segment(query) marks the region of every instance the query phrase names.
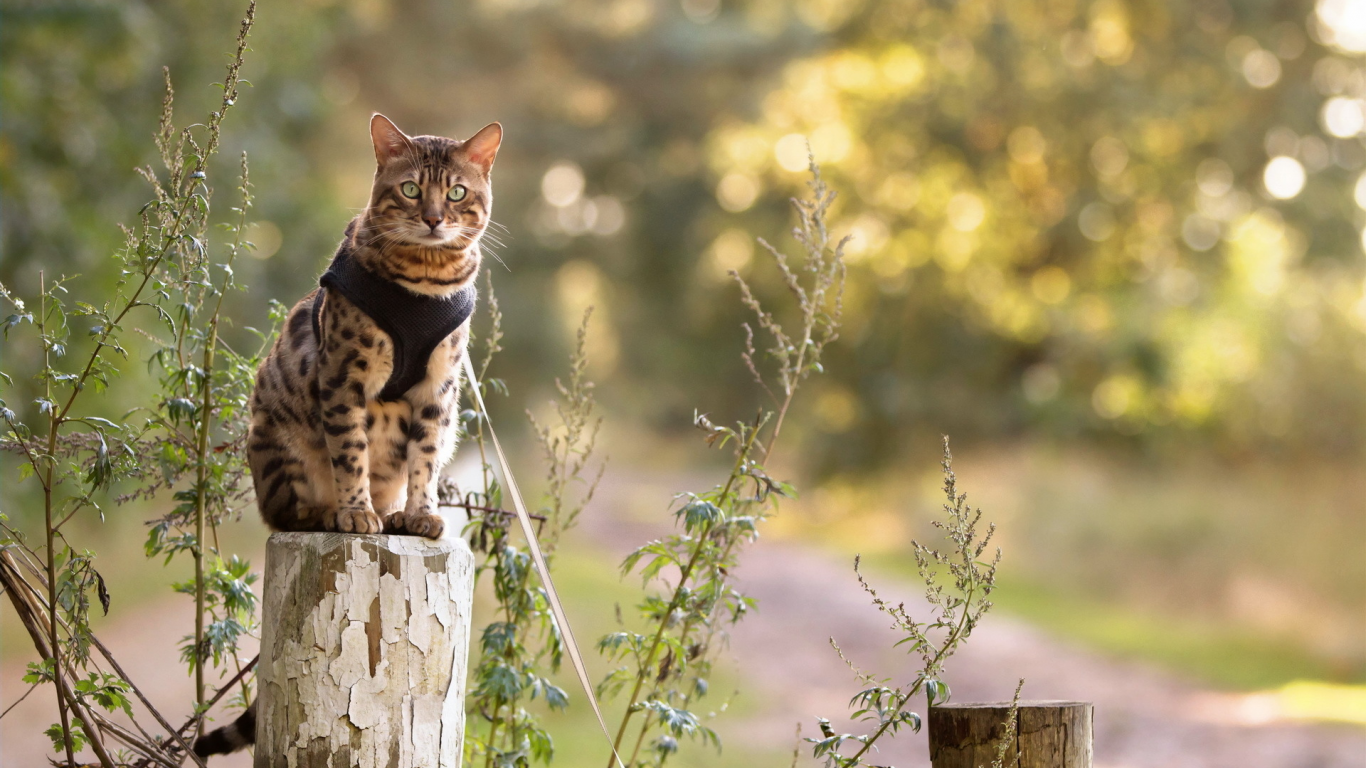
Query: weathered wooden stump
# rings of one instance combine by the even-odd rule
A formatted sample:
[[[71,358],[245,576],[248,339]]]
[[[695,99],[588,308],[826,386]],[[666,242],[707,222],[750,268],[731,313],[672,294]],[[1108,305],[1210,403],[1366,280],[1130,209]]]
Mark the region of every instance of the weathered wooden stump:
[[[473,582],[473,556],[463,539],[434,541],[406,536],[317,533],[276,533],[269,538],[265,578],[255,761],[255,768],[459,768],[464,730],[464,700]]]
[[[1050,701],[1021,701],[1016,716],[1017,741],[1006,753],[1004,768],[1092,768],[1092,704],[1084,702]],[[1006,719],[1011,707],[1010,702],[949,704],[929,708],[929,751],[933,768],[978,768],[991,765],[996,758],[999,744],[1006,731]]]

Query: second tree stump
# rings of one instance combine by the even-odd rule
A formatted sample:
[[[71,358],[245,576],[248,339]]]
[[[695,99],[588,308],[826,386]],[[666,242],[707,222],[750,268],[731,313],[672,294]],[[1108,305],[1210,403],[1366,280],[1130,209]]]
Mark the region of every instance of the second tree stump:
[[[1021,701],[1016,714],[1016,743],[1007,750],[1003,768],[1092,768],[1092,704],[1084,702],[1050,701]],[[996,758],[1000,741],[1006,731],[1006,719],[1011,707],[1010,702],[947,704],[930,708],[928,717],[930,753],[933,768],[978,768],[991,765]]]

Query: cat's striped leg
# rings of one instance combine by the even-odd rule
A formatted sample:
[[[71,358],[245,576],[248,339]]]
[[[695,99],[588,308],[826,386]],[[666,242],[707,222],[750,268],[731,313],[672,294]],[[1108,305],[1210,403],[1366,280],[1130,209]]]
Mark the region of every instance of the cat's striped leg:
[[[367,417],[370,467],[369,480],[372,505],[384,522],[386,532],[392,532],[395,516],[401,517],[406,502],[408,451],[406,430],[410,422],[411,406],[405,401],[382,402],[372,401],[367,404]]]
[[[415,535],[439,539],[444,529],[444,521],[438,513],[437,491],[441,472],[454,450],[458,428],[455,418],[459,394],[459,364],[465,352],[468,326],[463,326],[435,349],[429,361],[427,378],[407,395],[413,407],[408,436],[408,497],[402,517],[390,522],[394,527]]]
[[[369,441],[367,435],[366,380],[369,376],[370,356],[356,341],[356,328],[363,315],[348,302],[329,294],[321,316],[322,336],[325,340],[319,355],[319,394],[324,432],[331,463],[337,504],[331,520],[325,521],[328,529],[351,533],[379,533],[384,525],[372,506],[369,475]]]

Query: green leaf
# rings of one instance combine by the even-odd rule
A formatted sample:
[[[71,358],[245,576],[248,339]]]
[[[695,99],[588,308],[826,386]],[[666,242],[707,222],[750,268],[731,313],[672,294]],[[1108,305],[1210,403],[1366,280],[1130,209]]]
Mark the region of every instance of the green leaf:
[[[54,752],[65,752],[67,740],[60,723],[54,723],[45,732],[52,742]],[[79,751],[89,744],[89,740],[83,728],[73,724],[70,735],[70,739],[73,751]]]
[[[21,678],[24,683],[32,685],[42,683],[48,683],[53,681],[52,668],[52,659],[45,659],[40,662],[31,662],[27,664],[27,673]]]

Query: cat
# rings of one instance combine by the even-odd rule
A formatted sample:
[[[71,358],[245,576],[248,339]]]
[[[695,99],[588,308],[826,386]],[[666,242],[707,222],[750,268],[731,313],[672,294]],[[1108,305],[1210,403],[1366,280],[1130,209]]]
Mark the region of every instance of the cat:
[[[493,122],[464,142],[436,136],[407,136],[390,119],[375,113],[369,126],[377,164],[369,205],[352,222],[320,286],[293,306],[273,347],[258,369],[247,439],[247,455],[260,512],[267,525],[277,531],[334,531],[365,534],[386,532],[440,538],[445,526],[437,511],[438,475],[455,450],[461,362],[466,352],[476,276],[481,262],[480,239],[491,218],[491,169],[502,139],[502,126]],[[255,702],[237,721],[199,738],[194,749],[201,756],[234,751],[254,741]]]
[[[434,136],[408,136],[379,113],[370,121],[377,166],[369,206],[352,221],[331,269],[324,278],[353,275],[359,291],[348,296],[344,282],[315,290],[293,307],[271,352],[260,367],[251,404],[248,457],[260,511],[268,526],[281,531],[399,532],[438,538],[444,528],[435,508],[438,472],[454,450],[459,369],[468,339],[467,321],[442,338],[426,338],[429,354],[420,360],[421,344],[406,344],[400,326],[420,305],[439,311],[462,298],[472,304],[473,281],[481,262],[479,239],[488,223],[492,200],[490,173],[503,134],[500,124],[491,124],[465,142]],[[379,308],[363,306],[387,289]],[[394,387],[396,378],[411,386]]]

